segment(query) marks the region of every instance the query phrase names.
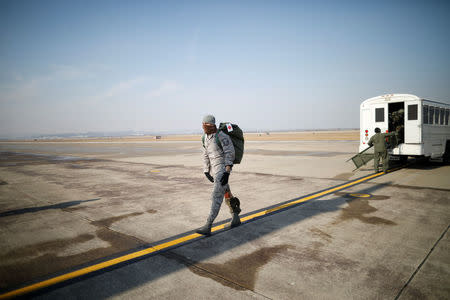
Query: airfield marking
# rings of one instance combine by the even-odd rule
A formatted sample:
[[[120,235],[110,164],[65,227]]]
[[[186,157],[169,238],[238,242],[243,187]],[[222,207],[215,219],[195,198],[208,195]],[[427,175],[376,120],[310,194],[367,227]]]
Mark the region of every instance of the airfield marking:
[[[369,198],[372,196],[369,194],[356,193],[347,194],[349,195],[349,196],[357,198]]]
[[[164,250],[197,238],[203,237],[201,234],[193,233],[180,237],[173,240],[156,245],[112,259],[86,267],[61,275],[17,289],[5,293],[0,295],[0,299],[5,299],[27,294],[65,281],[79,277],[110,267],[148,255],[158,253]],[[360,183],[377,177],[386,174],[384,171],[366,176],[356,180],[307,196],[298,198],[290,202],[243,217],[241,219],[242,224],[250,222],[250,221],[286,208],[304,202],[332,193]],[[215,232],[226,228],[226,224],[222,224],[213,227],[210,231]]]

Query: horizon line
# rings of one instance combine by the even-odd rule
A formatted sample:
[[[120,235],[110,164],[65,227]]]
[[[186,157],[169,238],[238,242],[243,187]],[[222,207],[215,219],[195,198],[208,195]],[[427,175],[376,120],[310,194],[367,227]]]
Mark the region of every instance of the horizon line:
[[[86,138],[106,138],[115,137],[113,138],[126,137],[151,136],[189,135],[195,135],[204,133],[201,130],[197,131],[182,130],[164,131],[139,131],[126,130],[122,131],[93,131],[66,133],[42,134],[30,134],[10,136],[0,136],[0,141],[31,139],[50,139],[79,138],[79,139]],[[253,129],[243,130],[244,133],[257,133],[280,132],[300,132],[323,131],[334,131],[355,130],[359,130],[359,128],[351,127],[334,127],[332,128],[323,128],[301,129]]]

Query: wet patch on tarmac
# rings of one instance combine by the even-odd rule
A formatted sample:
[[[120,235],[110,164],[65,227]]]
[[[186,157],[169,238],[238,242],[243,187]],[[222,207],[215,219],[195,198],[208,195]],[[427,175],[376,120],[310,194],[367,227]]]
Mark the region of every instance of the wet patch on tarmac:
[[[339,174],[332,178],[330,179],[341,180],[347,181],[355,174],[350,172],[348,173],[343,173]]]
[[[49,253],[57,253],[64,250],[71,245],[79,244],[86,242],[95,238],[95,235],[91,234],[82,234],[74,238],[60,239],[54,240],[26,246],[15,249],[0,256],[0,261],[5,262],[14,262],[23,258],[33,259],[33,258],[48,254]]]
[[[313,235],[317,236],[323,239],[328,242],[332,242],[330,241],[334,238],[331,235],[315,227],[313,227],[308,230],[312,233],[313,233]]]
[[[356,193],[337,192],[336,192],[334,195],[342,197],[349,199],[360,199],[365,197],[361,197],[359,198],[351,195],[355,195]],[[374,200],[386,200],[391,198],[390,196],[380,195],[369,195],[371,196],[367,199]]]
[[[131,200],[147,199],[156,197],[174,191],[174,187],[181,188],[185,185],[193,186],[197,186],[203,190],[205,183],[201,181],[193,179],[187,183],[184,177],[177,177],[173,178],[157,173],[152,173],[148,172],[148,165],[133,164],[127,163],[115,163],[119,166],[108,167],[103,160],[102,162],[88,163],[90,169],[88,173],[78,174],[83,170],[72,170],[74,171],[61,170],[60,167],[65,168],[67,164],[62,164],[52,169],[44,169],[39,166],[35,167],[31,166],[14,168],[13,172],[31,177],[35,180],[39,177],[39,181],[45,181],[46,183],[59,185],[68,190],[75,190],[78,192],[85,192],[96,197],[100,197],[114,205],[111,201],[120,200],[124,201]],[[107,177],[112,179],[111,181],[97,180],[98,176]],[[117,174],[104,174],[103,170],[117,172]],[[163,185],[159,183],[168,183]]]
[[[62,239],[30,245],[25,247],[16,249],[4,255],[0,256],[1,265],[0,266],[0,288],[9,288],[49,274],[53,273],[97,259],[139,246],[143,244],[134,238],[129,236],[112,231],[106,228],[101,228],[94,233],[98,238],[109,243],[110,247],[92,249],[81,253],[65,256],[59,256],[58,252],[81,243],[86,242],[95,238],[94,234],[83,234],[77,237],[69,239]],[[14,261],[14,263],[3,264],[6,261]]]
[[[94,234],[82,234],[74,238],[60,239],[20,247],[0,256],[0,289],[9,288],[40,277],[92,261],[107,256],[143,245],[144,243],[136,238],[119,232],[113,231],[105,227],[113,223],[131,216],[143,214],[144,213],[133,213],[110,218],[90,222],[98,228]],[[95,248],[79,253],[71,255],[62,255],[60,254],[68,249],[75,249],[79,245],[90,241],[97,238],[109,244],[109,247],[103,247]]]
[[[285,244],[271,247],[264,247],[253,252],[228,261],[222,264],[191,262],[187,259],[171,253],[167,255],[168,258],[175,259],[188,267],[190,271],[199,276],[209,278],[225,286],[238,290],[254,290],[258,272],[263,266],[280,254],[287,251],[290,248],[294,248],[290,245]]]
[[[378,225],[397,225],[396,223],[390,220],[378,217],[372,216],[365,216],[379,210],[371,205],[370,206],[369,201],[374,200],[386,200],[390,198],[389,196],[379,195],[373,195],[369,198],[361,198],[353,197],[347,193],[338,192],[334,194],[346,198],[348,206],[342,209],[338,220],[337,220],[331,224],[337,224],[341,222],[352,220],[356,219],[362,222],[367,224]]]
[[[133,212],[135,213],[131,213],[123,215],[107,218],[96,221],[92,221],[91,224],[97,226],[103,226],[108,227],[112,225],[114,223],[130,217],[142,215],[144,213],[142,212]]]
[[[323,242],[313,241],[309,246],[301,248],[295,248],[295,251],[289,251],[289,258],[297,262],[301,262],[301,268],[302,272],[325,272],[330,271],[335,269],[348,270],[354,269],[359,263],[356,261],[346,258],[339,254],[323,249],[325,245]]]

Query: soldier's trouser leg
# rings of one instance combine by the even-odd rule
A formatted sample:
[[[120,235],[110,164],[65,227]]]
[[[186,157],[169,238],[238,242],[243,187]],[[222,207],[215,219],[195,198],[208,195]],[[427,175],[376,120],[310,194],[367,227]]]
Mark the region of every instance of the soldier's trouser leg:
[[[389,166],[389,157],[387,151],[385,151],[382,153],[382,157],[383,171],[386,172],[388,170]]]
[[[375,172],[378,172],[379,167],[377,166],[379,166],[380,154],[379,152],[374,152],[374,168]]]
[[[224,195],[227,190],[229,190],[229,185],[227,184],[223,186],[222,186],[220,182],[222,175],[221,173],[220,176],[216,176],[214,180],[214,187],[213,192],[211,198],[212,203],[211,204],[210,214],[209,215],[207,221],[210,224],[212,224],[217,216],[220,210]]]

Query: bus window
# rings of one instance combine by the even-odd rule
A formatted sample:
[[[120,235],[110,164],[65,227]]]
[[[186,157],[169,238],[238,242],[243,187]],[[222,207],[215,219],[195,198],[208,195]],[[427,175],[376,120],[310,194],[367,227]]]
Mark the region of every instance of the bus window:
[[[449,125],[449,116],[450,110],[448,109],[446,109],[445,121],[445,125]]]
[[[423,124],[428,124],[428,105],[424,105],[423,108]]]
[[[443,125],[444,125],[445,109],[443,108],[441,108],[440,113],[440,124]]]
[[[384,122],[384,108],[376,108],[375,111],[375,122]]]
[[[433,124],[434,122],[434,108],[435,107],[431,106],[429,108],[429,124]]]
[[[408,105],[408,120],[417,120],[418,118],[418,105],[416,104],[412,105]]]
[[[439,124],[439,114],[440,110],[437,106],[435,109],[435,117],[434,124],[440,125]]]

